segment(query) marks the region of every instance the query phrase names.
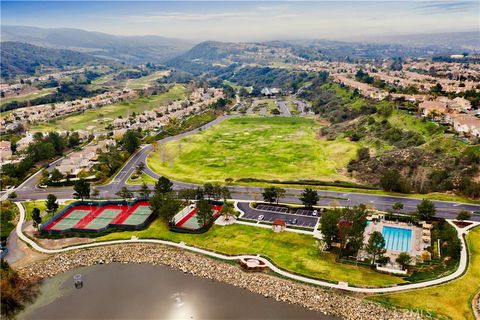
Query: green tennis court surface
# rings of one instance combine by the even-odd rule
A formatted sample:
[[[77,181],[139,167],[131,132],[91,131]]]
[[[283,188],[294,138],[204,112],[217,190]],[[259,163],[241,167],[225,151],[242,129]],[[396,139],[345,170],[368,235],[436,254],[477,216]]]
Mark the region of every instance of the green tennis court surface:
[[[202,227],[198,222],[197,215],[198,214],[194,214],[192,217],[182,224],[182,228],[193,229],[198,229]]]
[[[151,209],[147,206],[140,206],[138,207],[137,207],[123,223],[123,224],[132,225],[137,225],[143,223],[148,217],[151,213]]]
[[[122,212],[122,209],[105,209],[96,217],[89,223],[85,226],[85,229],[98,229],[102,228],[106,226],[121,212]]]
[[[73,227],[84,217],[89,213],[90,213],[90,210],[87,210],[78,209],[74,210],[66,217],[57,222],[53,228],[54,229],[61,230],[68,229]]]

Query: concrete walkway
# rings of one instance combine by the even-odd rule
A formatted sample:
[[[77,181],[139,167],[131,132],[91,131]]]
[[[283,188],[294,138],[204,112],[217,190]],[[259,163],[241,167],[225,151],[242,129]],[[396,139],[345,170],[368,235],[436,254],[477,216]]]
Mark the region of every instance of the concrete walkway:
[[[263,257],[254,255],[245,255],[229,256],[186,245],[183,242],[179,243],[155,239],[138,239],[134,237],[130,240],[117,240],[86,244],[59,249],[45,249],[29,238],[22,232],[22,226],[25,219],[25,212],[24,208],[20,202],[15,202],[20,211],[20,218],[16,227],[16,231],[20,239],[28,244],[34,249],[42,253],[51,254],[61,253],[80,249],[96,247],[129,243],[144,243],[165,245],[182,249],[219,259],[233,261],[252,258],[262,261],[274,272],[284,277],[305,283],[324,287],[343,290],[351,292],[366,293],[386,293],[410,290],[428,287],[444,283],[460,277],[466,270],[468,259],[468,251],[463,236],[468,231],[463,229],[458,233],[462,246],[461,257],[459,267],[454,273],[444,277],[424,282],[390,287],[369,288],[351,287],[343,283],[333,283],[309,278],[291,273],[279,268]],[[466,229],[470,229],[480,224],[474,223]],[[459,230],[450,220],[448,222],[453,225]]]

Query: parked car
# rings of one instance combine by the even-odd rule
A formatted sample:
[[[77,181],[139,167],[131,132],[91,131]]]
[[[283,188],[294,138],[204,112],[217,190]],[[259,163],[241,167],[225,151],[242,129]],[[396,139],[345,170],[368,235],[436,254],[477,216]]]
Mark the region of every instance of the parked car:
[[[298,220],[295,218],[294,220],[293,218],[292,224],[297,224]]]
[[[313,216],[317,216],[318,212],[318,210],[314,210],[313,212]]]
[[[258,220],[263,220],[264,219],[264,215],[259,215],[258,218]]]

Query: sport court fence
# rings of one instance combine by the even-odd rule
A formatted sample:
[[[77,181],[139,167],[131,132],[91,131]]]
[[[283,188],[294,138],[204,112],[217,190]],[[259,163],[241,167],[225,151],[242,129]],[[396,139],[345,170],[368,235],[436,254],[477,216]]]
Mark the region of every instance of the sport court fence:
[[[40,229],[40,233],[48,235],[62,235],[72,233],[80,234],[97,233],[101,233],[110,228],[121,231],[144,229],[147,226],[155,219],[156,214],[153,210],[142,223],[136,225],[120,224],[114,224],[110,223],[101,228],[95,229],[76,228],[74,227],[60,230],[52,229],[46,229],[47,226],[61,218],[65,213],[77,206],[84,205],[89,205],[94,206],[97,208],[112,205],[122,205],[132,207],[139,203],[147,200],[141,199],[136,199],[132,201],[118,200],[96,201],[77,201],[73,202],[64,208],[58,213],[46,221],[47,222],[41,224]]]

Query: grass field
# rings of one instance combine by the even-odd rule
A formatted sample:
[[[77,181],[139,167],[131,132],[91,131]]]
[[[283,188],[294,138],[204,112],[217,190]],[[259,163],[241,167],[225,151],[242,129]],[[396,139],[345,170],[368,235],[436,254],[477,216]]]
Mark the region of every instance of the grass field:
[[[430,288],[409,292],[385,295],[375,296],[370,299],[392,306],[418,311],[427,316],[431,315],[441,319],[456,319],[460,320],[467,319],[474,319],[471,303],[474,296],[480,289],[480,228],[478,227],[467,234],[467,239],[470,256],[468,271],[460,278],[446,284]]]
[[[127,79],[125,87],[128,89],[143,89],[148,88],[149,84],[158,79],[168,75],[171,72],[168,70],[161,70],[163,71],[158,71],[151,74],[147,76],[136,79]]]
[[[2,106],[12,101],[16,101],[19,102],[31,100],[54,92],[57,88],[55,87],[53,88],[46,88],[33,92],[27,94],[9,97],[3,98],[1,98],[0,103]]]
[[[345,281],[351,284],[363,286],[373,286],[390,285],[403,282],[401,278],[395,276],[380,274],[368,268],[336,263],[335,256],[331,254],[320,254],[317,248],[316,239],[311,236],[290,232],[274,233],[273,230],[236,224],[228,226],[214,226],[207,232],[203,234],[185,234],[170,232],[164,223],[156,219],[148,229],[141,231],[114,233],[98,238],[97,241],[105,241],[117,239],[129,239],[133,236],[140,238],[154,238],[178,242],[182,241],[190,245],[231,255],[240,254],[260,254],[270,259],[281,268],[304,275],[309,277],[334,281]]]
[[[157,145],[155,150],[147,160],[148,165],[156,172],[176,180],[199,183],[210,181],[224,182],[226,178],[249,178],[285,180],[311,179],[326,180],[349,180],[341,172],[350,159],[356,157],[357,144],[343,140],[329,141],[316,139],[316,133],[321,126],[312,119],[302,118],[270,117],[266,118],[256,117],[239,117],[228,119],[216,126],[199,133],[162,145]]]
[[[180,85],[174,85],[168,92],[158,95],[152,96],[148,98],[142,98],[122,103],[109,105],[94,109],[90,109],[81,114],[72,115],[46,123],[42,123],[32,127],[31,130],[44,131],[67,130],[79,130],[100,129],[104,127],[120,116],[126,117],[134,112],[138,114],[155,108],[175,100],[179,100],[185,98],[186,94],[186,88]]]

